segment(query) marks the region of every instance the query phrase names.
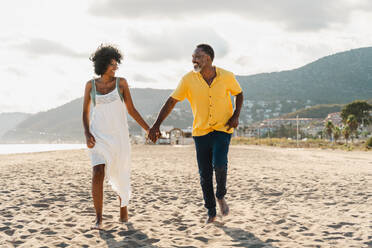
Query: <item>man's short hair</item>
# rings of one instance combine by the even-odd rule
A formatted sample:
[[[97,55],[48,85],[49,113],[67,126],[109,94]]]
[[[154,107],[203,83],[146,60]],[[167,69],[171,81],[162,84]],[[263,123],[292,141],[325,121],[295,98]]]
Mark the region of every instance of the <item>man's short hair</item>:
[[[198,46],[196,47],[200,49],[210,56],[210,57],[213,62],[214,56],[214,51],[212,47],[210,45],[206,44],[201,44],[197,45]]]

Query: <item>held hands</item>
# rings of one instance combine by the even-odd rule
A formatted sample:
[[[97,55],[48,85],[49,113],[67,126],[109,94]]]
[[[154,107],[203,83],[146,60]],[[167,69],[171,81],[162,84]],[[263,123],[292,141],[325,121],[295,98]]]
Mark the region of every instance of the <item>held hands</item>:
[[[161,135],[159,127],[158,127],[154,125],[149,129],[148,136],[148,138],[154,143],[156,143],[157,140]]]
[[[232,128],[236,128],[239,124],[239,117],[234,115],[228,120],[228,122],[224,125],[227,126],[227,131],[228,131]]]
[[[88,148],[93,148],[95,144],[95,142],[96,142],[94,137],[90,132],[86,132],[88,133],[85,133],[86,139],[86,143]]]

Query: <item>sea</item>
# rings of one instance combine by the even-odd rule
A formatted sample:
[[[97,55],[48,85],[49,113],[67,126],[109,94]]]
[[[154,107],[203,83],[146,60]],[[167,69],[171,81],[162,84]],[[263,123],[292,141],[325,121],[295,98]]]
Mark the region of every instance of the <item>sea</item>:
[[[24,153],[43,152],[48,151],[67,150],[84,149],[86,148],[86,144],[0,144],[0,154],[9,154]]]

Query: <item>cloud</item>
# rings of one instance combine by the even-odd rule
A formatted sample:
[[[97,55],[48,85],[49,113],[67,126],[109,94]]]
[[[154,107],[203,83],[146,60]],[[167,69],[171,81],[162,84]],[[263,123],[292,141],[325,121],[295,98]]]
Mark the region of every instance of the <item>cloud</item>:
[[[25,77],[27,74],[23,71],[17,68],[13,67],[8,67],[6,70],[12,74],[18,77]]]
[[[80,58],[85,58],[89,57],[89,55],[84,53],[79,53],[57,42],[49,40],[43,39],[32,39],[27,42],[21,43],[22,44],[13,45],[13,47],[21,50],[29,54],[34,56],[53,55],[57,55],[69,57]]]
[[[182,29],[171,29],[163,30],[160,32],[155,33],[143,32],[136,30],[131,30],[129,37],[130,40],[138,50],[133,56],[142,61],[152,62],[156,61],[173,60],[175,61],[187,58],[191,59],[192,52],[199,43],[206,43],[211,45],[215,51],[216,57],[221,58],[225,56],[228,52],[228,45],[226,41],[212,29],[206,28],[184,28]]]
[[[243,56],[239,57],[239,58],[235,60],[235,64],[236,63],[240,65],[243,66],[247,65],[251,63],[251,58],[248,56]]]
[[[175,20],[186,17],[199,17],[207,15],[224,14],[233,14],[241,16],[249,20],[265,21],[279,23],[289,30],[296,31],[314,31],[326,28],[335,23],[346,23],[354,10],[362,10],[366,11],[365,6],[370,6],[367,0],[290,0],[237,0],[231,1],[221,0],[207,1],[185,0],[159,0],[155,1],[151,0],[108,0],[97,3],[88,9],[91,15],[113,18],[167,18]]]

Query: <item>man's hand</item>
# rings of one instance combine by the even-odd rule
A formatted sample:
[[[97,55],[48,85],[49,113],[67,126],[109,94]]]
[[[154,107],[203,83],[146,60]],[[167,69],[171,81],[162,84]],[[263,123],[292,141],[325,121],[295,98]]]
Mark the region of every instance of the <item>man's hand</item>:
[[[159,127],[154,125],[154,126],[151,127],[148,134],[148,138],[154,143],[156,143],[157,140],[160,136],[161,135]]]
[[[175,99],[171,97],[170,96],[164,105],[161,109],[157,118],[157,119],[149,131],[148,137],[151,141],[155,143],[160,136],[161,136],[160,129],[159,129],[161,124],[170,113],[178,101],[178,100]]]
[[[226,126],[228,127],[227,131],[228,131],[232,128],[236,128],[239,124],[239,117],[243,102],[243,92],[241,92],[235,96],[235,110],[233,115],[232,116],[225,125]]]
[[[95,142],[96,142],[94,137],[90,132],[86,132],[88,133],[85,133],[86,139],[86,143],[88,148],[93,148],[95,146]]]
[[[224,125],[228,127],[227,130],[228,131],[232,128],[236,128],[239,124],[239,117],[234,115],[228,120],[228,122]]]

